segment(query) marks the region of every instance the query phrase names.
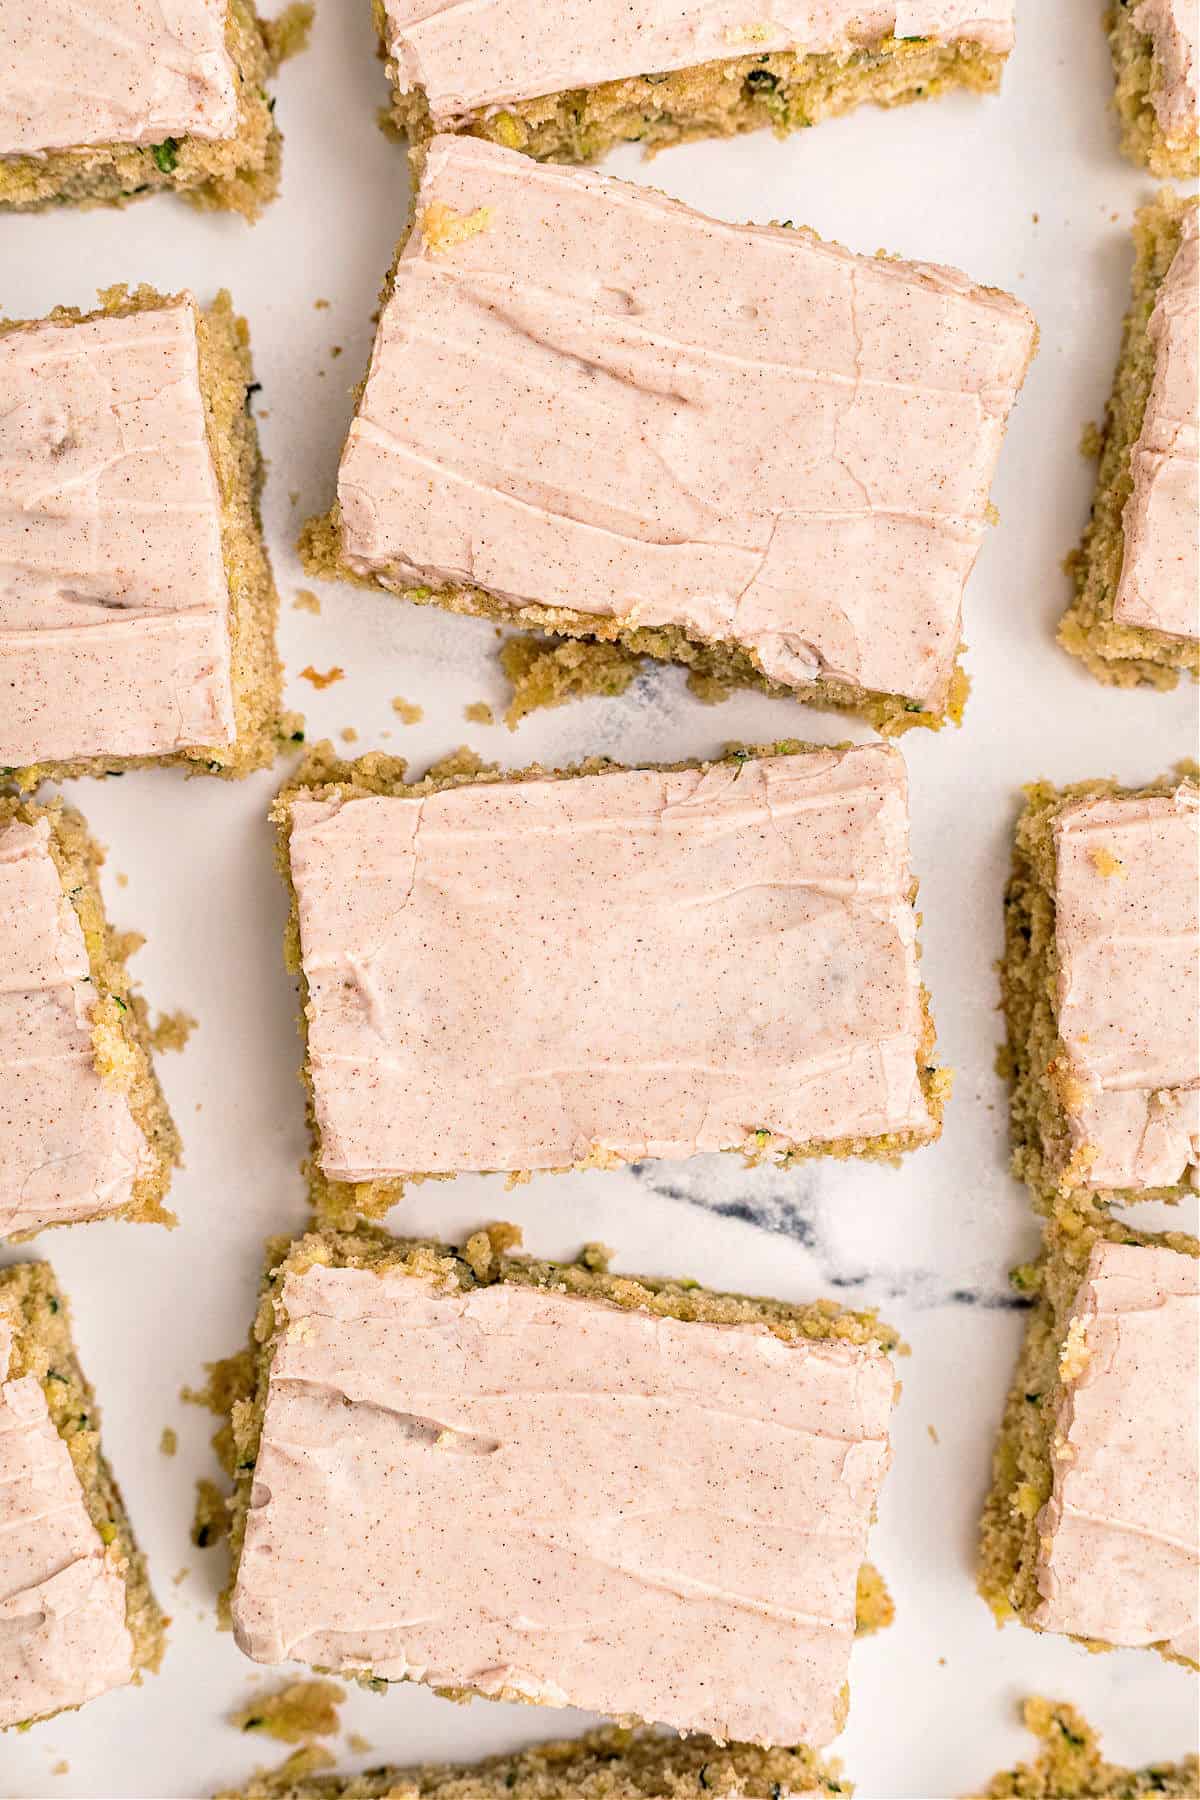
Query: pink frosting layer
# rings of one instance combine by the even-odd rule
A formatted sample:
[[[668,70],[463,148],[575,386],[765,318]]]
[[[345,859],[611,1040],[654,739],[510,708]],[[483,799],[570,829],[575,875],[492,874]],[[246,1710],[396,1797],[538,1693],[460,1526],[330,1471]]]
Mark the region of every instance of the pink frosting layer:
[[[1180,245],[1159,291],[1148,328],[1155,355],[1155,373],[1140,433],[1131,455],[1133,488],[1123,513],[1124,560],[1113,609],[1115,619],[1187,638],[1200,637],[1200,286],[1200,219],[1194,207],[1184,215]]]
[[[1100,1242],[1093,1248],[1084,1282],[1076,1298],[1066,1354],[1072,1365],[1083,1359],[1082,1373],[1067,1382],[1057,1416],[1053,1494],[1037,1521],[1043,1539],[1037,1579],[1043,1602],[1034,1621],[1043,1628],[1127,1646],[1165,1645],[1177,1655],[1200,1661],[1200,1458],[1197,1399],[1200,1387],[1200,1261],[1170,1249]]]
[[[1200,128],[1200,11],[1193,0],[1142,0],[1133,14],[1133,25],[1152,39],[1154,71],[1150,97],[1164,135],[1169,140],[1194,141]]]
[[[207,437],[198,366],[194,304],[189,297],[175,306],[76,324],[45,324],[0,336],[0,648],[7,698],[0,724],[0,763],[16,766],[72,757],[156,755],[190,746],[227,744],[234,736],[226,578],[222,558],[219,494]]]
[[[284,1283],[288,1324],[276,1351],[232,1613],[239,1645],[259,1662],[286,1660],[475,1688],[764,1744],[825,1743],[836,1733],[855,1622],[855,1588],[876,1497],[887,1467],[894,1370],[881,1350],[813,1340],[788,1346],[765,1330],[666,1320],[559,1293],[509,1285],[445,1294],[408,1275],[317,1267]]]
[[[0,155],[22,155],[99,144],[154,145],[170,137],[230,138],[238,129],[235,71],[224,40],[229,0],[7,0],[0,8]]]
[[[1200,805],[1195,786],[1182,786],[1170,796],[1089,799],[1066,808],[1055,822],[1059,1032],[1068,1053],[1068,1094],[1075,1181],[1103,1188],[1153,1188],[1195,1178],[1200,1152]]]
[[[88,1514],[68,1449],[52,1423],[41,1384],[33,1375],[0,1380],[0,1729],[80,1704],[131,1681],[133,1646],[125,1621],[125,1587],[115,1550],[106,1550]],[[0,1370],[6,1378],[12,1362],[13,1332],[9,1322],[0,1317]]]
[[[130,1200],[135,1179],[153,1160],[123,1092],[103,1083],[95,1067],[91,1023],[96,996],[90,983],[87,951],[78,918],[65,896],[50,852],[47,820],[29,825],[17,819],[0,832],[0,1236],[112,1213]]]
[[[561,0],[550,12],[541,0],[385,0],[388,46],[399,91],[424,90],[435,122],[452,122],[471,111],[622,78],[773,51],[848,55],[890,37],[927,37],[943,42],[969,41],[1006,55],[1014,41],[1014,0],[782,0],[650,0],[632,7],[623,0]]]
[[[290,850],[308,992],[308,1043],[324,1173],[343,1180],[471,1169],[561,1168],[593,1155],[679,1157],[751,1143],[756,1129],[797,1144],[902,1131],[933,1134],[917,1066],[922,1025],[909,862],[906,771],[899,753],[876,746],[674,772],[643,770],[580,778],[473,785],[416,798],[294,801]]]
[[[647,626],[675,624],[701,640],[737,643],[783,685],[829,677],[943,707],[958,647],[963,586],[976,558],[1004,427],[1033,348],[1034,322],[1023,306],[948,269],[855,256],[804,231],[720,224],[654,192],[581,171],[550,167],[474,138],[439,137],[430,145],[411,233],[377,332],[367,386],[343,455],[338,488],[347,563],[389,585],[474,583],[507,603],[561,607]],[[466,234],[448,243],[447,218]]]

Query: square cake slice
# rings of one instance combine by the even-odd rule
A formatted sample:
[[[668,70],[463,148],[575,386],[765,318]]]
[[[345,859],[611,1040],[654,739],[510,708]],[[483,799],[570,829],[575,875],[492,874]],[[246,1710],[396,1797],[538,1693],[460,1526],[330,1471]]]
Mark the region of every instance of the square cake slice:
[[[753,1746],[722,1746],[703,1736],[681,1740],[652,1732],[613,1727],[597,1729],[576,1739],[537,1744],[515,1754],[494,1756],[473,1764],[374,1768],[355,1776],[297,1773],[286,1764],[280,1770],[256,1775],[247,1786],[221,1794],[217,1800],[691,1800],[708,1793],[740,1800],[821,1800],[828,1796],[852,1796],[855,1788],[840,1776],[838,1764],[824,1761],[804,1747],[766,1750]]]
[[[172,1224],[163,1202],[180,1146],[150,1060],[141,1005],[132,994],[121,941],[106,922],[97,878],[102,855],[78,813],[57,805],[45,808],[0,797],[0,1239],[27,1235],[49,1225],[112,1217]]]
[[[780,136],[865,102],[892,105],[961,88],[995,91],[1014,40],[1014,0],[893,0],[864,8],[854,0],[765,6],[754,0],[658,0],[652,9],[632,8],[615,0],[573,0],[550,13],[536,0],[481,0],[466,10],[454,0],[372,0],[394,94],[393,121],[417,142],[435,131],[468,131],[539,158],[588,162],[622,141],[639,141],[648,153],[673,143],[771,126]]]
[[[1200,222],[1196,199],[1180,200],[1166,192],[1137,215],[1132,301],[1125,320],[1121,355],[1104,422],[1096,492],[1081,548],[1071,559],[1076,595],[1060,629],[1060,641],[1102,680],[1117,685],[1175,686],[1180,670],[1200,674],[1200,272]]]
[[[591,173],[541,164],[473,137],[438,136],[422,158],[414,225],[389,277],[370,367],[341,461],[335,511],[307,526],[301,549],[312,573],[359,578],[408,597],[560,634],[618,640],[634,650],[862,714],[887,730],[959,716],[966,682],[957,667],[963,591],[989,519],[989,489],[1009,415],[1035,346],[1035,322],[1020,302],[947,269],[849,253],[803,229],[726,225],[652,191]]]
[[[594,764],[575,771],[444,777],[404,786],[402,766],[376,757],[342,765],[319,749],[277,805],[284,869],[293,891],[291,958],[301,977],[312,1116],[316,1205],[335,1215],[384,1212],[412,1177],[474,1171],[528,1172],[733,1149],[752,1156],[894,1155],[937,1137],[947,1075],[932,1066],[933,1029],[919,976],[905,768],[898,751],[873,747],[736,755],[715,764],[636,769]]]
[[[1025,1726],[1041,1741],[1042,1748],[1035,1764],[1022,1763],[993,1777],[982,1800],[1139,1800],[1140,1796],[1166,1795],[1178,1800],[1195,1800],[1200,1791],[1200,1762],[1194,1754],[1185,1756],[1180,1764],[1160,1762],[1135,1770],[1112,1765],[1102,1754],[1099,1737],[1072,1705],[1035,1698],[1026,1701],[1022,1709]]]
[[[1002,995],[1008,1030],[1006,1061],[1011,1081],[1014,1166],[1048,1211],[1080,1199],[1176,1199],[1196,1183],[1200,1146],[1200,788],[1193,769],[1134,792],[1100,781],[1056,791],[1047,784],[1031,785],[1016,836],[1013,869],[1006,896],[1006,953],[1002,968]]]
[[[877,1495],[888,1465],[895,1337],[871,1315],[710,1293],[695,1286],[506,1256],[511,1226],[474,1234],[461,1252],[394,1239],[376,1228],[312,1235],[274,1251],[254,1332],[259,1348],[256,1396],[233,1409],[237,1457],[231,1618],[240,1648],[259,1663],[293,1660],[375,1681],[419,1680],[437,1689],[586,1710],[768,1747],[826,1743],[843,1728],[858,1585]]]
[[[71,1339],[67,1307],[48,1264],[23,1262],[0,1269],[0,1635],[0,1729],[31,1724],[140,1679],[142,1670],[156,1670],[163,1651],[164,1625],[118,1489],[101,1449],[98,1412],[92,1390],[80,1369]]]
[[[164,190],[181,192],[201,206],[235,211],[252,220],[278,190],[281,139],[265,84],[278,62],[269,27],[258,19],[252,0],[172,0],[169,6],[114,0],[37,0],[29,5],[8,0],[0,9],[0,209],[28,210],[58,204],[122,204],[135,197]]]
[[[254,384],[246,329],[223,292],[206,312],[189,296],[116,288],[102,295],[103,308],[87,316],[63,307],[41,321],[0,323],[0,666],[6,699],[0,722],[0,765],[19,785],[173,761],[197,771],[239,775],[270,762],[278,749],[281,671],[273,646],[277,598],[257,516],[263,468],[248,400]]]
[[[1114,100],[1121,124],[1121,140],[1124,153],[1159,176],[1192,181],[1200,174],[1200,16],[1193,0],[1115,0],[1104,17],[1113,59],[1116,86]]]
[[[1200,1665],[1200,1459],[1197,1400],[1200,1389],[1200,1243],[1181,1234],[1142,1235],[1111,1219],[1089,1226],[1051,1227],[1041,1265],[1017,1272],[1022,1285],[1039,1293],[1005,1413],[982,1534],[981,1590],[1002,1622],[1014,1616],[1038,1630],[1067,1634],[1097,1648],[1152,1647],[1171,1660]]]

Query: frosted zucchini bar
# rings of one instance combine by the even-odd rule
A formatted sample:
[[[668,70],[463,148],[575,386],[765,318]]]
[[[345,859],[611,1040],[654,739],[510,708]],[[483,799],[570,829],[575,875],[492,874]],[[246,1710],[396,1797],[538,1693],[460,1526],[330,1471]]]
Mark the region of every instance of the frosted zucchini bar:
[[[852,1796],[853,1786],[841,1778],[837,1767],[804,1748],[767,1750],[746,1746],[721,1746],[701,1736],[681,1740],[650,1732],[607,1727],[574,1739],[536,1745],[517,1754],[496,1756],[468,1765],[428,1765],[416,1768],[382,1767],[354,1776],[320,1775],[292,1777],[286,1770],[255,1777],[247,1786],[218,1796],[218,1800],[691,1800],[705,1793],[740,1800],[824,1800],[825,1796]]]
[[[888,732],[960,717],[966,682],[957,665],[963,594],[991,513],[988,493],[1010,413],[1035,347],[1036,327],[1026,307],[947,268],[850,253],[804,229],[726,225],[647,189],[583,171],[545,165],[476,138],[439,135],[422,154],[414,224],[389,276],[371,361],[340,465],[334,510],[306,526],[301,548],[310,573],[361,580],[409,599],[571,637],[605,638],[708,674],[860,713]]]
[[[919,975],[905,767],[898,752],[880,745],[825,751],[784,745],[707,764],[635,769],[595,762],[575,770],[444,776],[406,785],[401,763],[375,756],[344,765],[320,747],[276,805],[282,867],[293,896],[288,958],[301,980],[313,1144],[314,1204],[329,1217],[383,1213],[413,1177],[464,1172],[554,1170],[726,1149],[785,1160],[821,1154],[891,1157],[936,1138],[949,1077],[933,1063],[933,1028]]]
[[[0,1269],[0,1635],[0,1730],[47,1718],[140,1679],[143,1671],[156,1669],[163,1653],[164,1625],[118,1489],[101,1450],[96,1400],[75,1356],[66,1303],[47,1264],[23,1262]]]
[[[1001,974],[1008,1043],[1002,1058],[1011,1082],[1014,1167],[1046,1212],[1090,1206],[1096,1200],[1176,1199],[1195,1184],[1200,1158],[1200,791],[1193,766],[1138,791],[1097,780],[1058,790],[1043,782],[1027,788],[1005,902],[1006,946]]]
[[[0,797],[0,1240],[75,1221],[116,1217],[140,1221],[173,1222],[163,1203],[180,1144],[152,1067],[141,1004],[131,991],[123,943],[107,924],[97,878],[102,856],[79,814],[58,804],[45,807]]]
[[[252,220],[278,189],[281,139],[274,120],[274,102],[264,87],[278,60],[270,29],[257,17],[252,0],[171,0],[170,6],[128,4],[128,0],[10,0],[0,10],[0,209],[25,210],[59,204],[121,203],[157,191],[179,191],[200,206],[237,211]]]
[[[1105,23],[1111,47],[1116,85],[1114,99],[1121,125],[1122,147],[1127,156],[1161,176],[1192,181],[1200,172],[1200,16],[1193,0],[1116,0],[1106,11]]]
[[[1200,673],[1200,253],[1197,202],[1165,192],[1137,215],[1132,300],[1125,319],[1120,360],[1104,419],[1096,493],[1082,545],[1070,560],[1076,596],[1060,627],[1060,642],[1109,684],[1174,687],[1180,672]]]
[[[620,1276],[594,1264],[559,1265],[506,1254],[514,1229],[496,1226],[455,1249],[392,1238],[377,1228],[317,1233],[272,1248],[254,1332],[258,1361],[257,1391],[232,1411],[238,1470],[233,1519],[232,1623],[240,1647],[257,1662],[300,1661],[376,1683],[417,1679],[439,1690],[587,1710],[761,1746],[824,1745],[842,1729],[867,1534],[888,1462],[896,1337],[872,1315],[709,1292],[691,1283]]]
[[[1037,1297],[1005,1411],[982,1528],[979,1586],[1001,1623],[1014,1617],[1038,1630],[1067,1634],[1097,1649],[1150,1646],[1172,1661],[1200,1665],[1200,1470],[1196,1398],[1200,1385],[1200,1242],[1181,1233],[1143,1234],[1111,1218],[1084,1224],[1072,1218],[1050,1228],[1041,1263],[1015,1272],[1021,1289]]]
[[[781,136],[868,101],[888,106],[935,96],[957,87],[993,92],[1014,41],[1013,0],[890,0],[865,6],[841,0],[825,4],[761,4],[761,0],[658,0],[634,9],[611,0],[575,0],[550,12],[536,0],[486,0],[467,9],[451,0],[372,0],[376,22],[394,93],[392,121],[415,141],[435,131],[465,130],[539,158],[592,161],[621,141],[638,140],[649,152],[688,139],[727,135],[768,126]]]
[[[6,690],[0,721],[0,775],[27,789],[41,781],[172,762],[194,771],[240,776],[271,761],[279,748],[281,670],[273,647],[277,597],[261,533],[259,503],[263,469],[249,400],[255,388],[246,327],[224,292],[204,311],[187,292],[166,298],[149,287],[108,289],[92,314],[61,307],[40,321],[0,322],[0,409],[6,424],[0,471],[0,651]]]

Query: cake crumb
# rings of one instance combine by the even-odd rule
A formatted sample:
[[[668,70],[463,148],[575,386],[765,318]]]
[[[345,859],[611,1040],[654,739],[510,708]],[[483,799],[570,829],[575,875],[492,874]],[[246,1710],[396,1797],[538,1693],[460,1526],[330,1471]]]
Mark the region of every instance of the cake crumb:
[[[346,1690],[334,1681],[324,1679],[298,1681],[256,1696],[249,1704],[230,1715],[229,1722],[242,1732],[253,1732],[287,1744],[306,1744],[315,1738],[335,1735],[340,1727],[338,1708],[346,1699]]]
[[[185,1048],[192,1033],[197,1027],[198,1021],[184,1009],[178,1009],[172,1013],[160,1013],[148,1033],[150,1044],[156,1052],[181,1052]]]
[[[580,1253],[579,1260],[583,1266],[596,1273],[608,1273],[615,1253],[612,1248],[598,1241],[591,1241],[584,1244]]]
[[[464,215],[443,202],[435,201],[426,207],[420,215],[419,229],[427,247],[432,255],[442,254],[487,229],[493,216],[493,207],[484,205]]]
[[[464,717],[467,721],[491,726],[495,721],[493,709],[489,703],[483,700],[470,703],[464,707]]]
[[[169,1457],[174,1457],[178,1449],[178,1435],[176,1429],[165,1425],[160,1435],[159,1446],[160,1453]]]
[[[405,725],[414,725],[422,720],[424,716],[422,707],[399,696],[394,696],[391,701],[391,707]]]
[[[66,1776],[70,1771],[70,1765],[68,1761],[64,1759],[59,1759],[52,1767],[51,1774],[55,1776]]]
[[[1121,859],[1105,847],[1091,849],[1090,858],[1097,871],[1102,877],[1109,878],[1116,877],[1122,880],[1127,879],[1127,872]]]
[[[940,1443],[940,1438],[935,1426],[931,1422],[927,1426],[927,1431],[931,1442],[936,1445]]]
[[[196,1480],[196,1500],[190,1536],[192,1543],[200,1548],[211,1548],[227,1536],[230,1529],[230,1518],[224,1492],[210,1479],[202,1477]]]
[[[331,301],[323,297],[316,298],[313,304],[315,310],[328,310],[331,306]]]
[[[301,678],[310,681],[314,688],[321,690],[343,679],[346,671],[339,665],[334,665],[327,671],[323,673],[316,670],[310,663],[300,672]]]
[[[339,735],[341,740],[345,743],[352,744],[358,741],[358,732],[354,727],[349,726],[342,729]]]
[[[1090,1358],[1090,1352],[1086,1340],[1086,1324],[1081,1318],[1071,1319],[1059,1360],[1060,1379],[1065,1383],[1077,1381],[1085,1369]]]
[[[186,1579],[190,1572],[190,1566],[184,1564],[171,1576],[172,1584],[178,1587]]]
[[[463,1255],[477,1278],[482,1281],[488,1279],[494,1272],[501,1258],[521,1246],[522,1234],[520,1227],[510,1222],[500,1221],[477,1231],[468,1238],[463,1248]]]
[[[356,1754],[364,1754],[372,1751],[375,1745],[356,1730],[348,1735],[347,1742],[349,1749]]]
[[[343,347],[339,344],[331,345],[330,353],[331,359],[338,359],[343,353]]]
[[[118,872],[115,877],[116,883],[119,888],[127,888],[129,879],[128,875],[122,872]]]
[[[1103,438],[1100,428],[1095,421],[1088,421],[1083,427],[1079,443],[1079,453],[1088,460],[1097,460],[1102,452]]]
[[[300,498],[300,490],[289,490],[289,504],[293,509],[298,505]]]
[[[692,670],[688,674],[686,684],[688,691],[705,705],[719,705],[729,700],[736,685],[719,677],[696,670]]]
[[[624,693],[643,667],[644,660],[618,644],[569,639],[557,644],[529,635],[514,635],[501,643],[498,653],[500,665],[513,690],[503,717],[510,730],[532,711],[560,706],[573,699],[594,696],[616,697]]]
[[[266,48],[270,73],[276,73],[282,64],[304,51],[308,46],[314,18],[314,6],[310,0],[294,0],[273,18],[260,18],[259,25]]]
[[[293,610],[306,611],[315,614],[321,614],[321,602],[319,596],[310,589],[303,588],[296,591],[292,604]]]
[[[864,1562],[859,1571],[856,1590],[856,1636],[870,1635],[891,1626],[895,1616],[895,1606],[882,1575],[873,1565]]]

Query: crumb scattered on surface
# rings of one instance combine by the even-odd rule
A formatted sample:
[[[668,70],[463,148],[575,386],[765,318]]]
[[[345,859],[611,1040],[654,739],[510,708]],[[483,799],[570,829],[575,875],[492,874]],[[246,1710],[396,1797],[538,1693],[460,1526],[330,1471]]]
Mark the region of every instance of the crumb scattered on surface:
[[[331,359],[336,359],[343,354],[343,347],[339,344],[331,345],[330,353]]]
[[[308,45],[314,18],[314,6],[310,0],[294,0],[272,18],[260,18],[260,27],[266,47],[271,72],[275,73],[283,63],[304,51]]]
[[[364,1754],[373,1750],[374,1745],[360,1733],[356,1731],[348,1735],[347,1742],[349,1749],[355,1754]]]
[[[697,670],[691,670],[688,674],[686,684],[688,691],[705,705],[719,705],[729,700],[735,690],[735,685],[714,675],[706,674]]]
[[[200,1477],[196,1483],[197,1494],[190,1537],[193,1544],[204,1549],[214,1547],[228,1535],[230,1528],[230,1517],[224,1491],[208,1478]]]
[[[265,1736],[286,1744],[306,1744],[315,1738],[335,1735],[340,1729],[338,1708],[346,1698],[345,1688],[327,1678],[298,1681],[260,1694],[230,1715],[230,1723],[239,1730]]]
[[[358,732],[354,727],[349,726],[342,729],[339,734],[341,741],[348,744],[352,744],[358,741]]]
[[[315,310],[325,310],[329,309],[332,303],[329,299],[322,297],[315,299],[313,304]]]
[[[391,707],[405,725],[414,725],[424,718],[423,708],[419,705],[410,702],[399,695],[391,699]]]
[[[289,490],[289,505],[294,508],[299,503],[300,497],[300,490]]]
[[[128,875],[124,873],[118,872],[115,877],[116,883],[118,887],[123,888],[127,887],[129,879]]]
[[[939,1435],[934,1425],[931,1423],[927,1425],[927,1431],[930,1439],[936,1446],[940,1441]]]
[[[491,726],[495,721],[493,709],[490,704],[485,701],[476,701],[464,706],[464,717],[467,721]]]
[[[66,1759],[61,1759],[52,1766],[51,1774],[59,1777],[67,1775],[70,1771],[70,1764]]]
[[[176,1430],[169,1426],[164,1426],[159,1441],[159,1450],[164,1456],[172,1457],[178,1452],[178,1435]]]
[[[1105,847],[1092,848],[1090,855],[1091,860],[1098,873],[1105,878],[1127,879],[1127,872],[1121,859]]]
[[[323,673],[318,671],[310,663],[300,673],[302,679],[308,680],[318,690],[324,689],[343,679],[346,671],[339,665],[335,665]]]
[[[296,591],[292,604],[293,610],[306,611],[315,614],[321,614],[321,602],[319,596],[310,589],[303,588]]]
[[[485,205],[463,215],[443,202],[435,200],[421,212],[418,224],[422,237],[431,254],[442,254],[486,230],[493,216],[493,208]]]
[[[881,1573],[872,1564],[863,1564],[859,1569],[856,1591],[856,1636],[870,1635],[887,1628],[893,1623],[895,1615],[894,1603]]]
[[[191,1034],[197,1027],[198,1021],[184,1009],[178,1009],[173,1012],[159,1014],[148,1034],[153,1049],[162,1052],[181,1052],[186,1046]]]
[[[643,666],[643,661],[619,644],[570,639],[558,643],[527,635],[514,635],[502,642],[497,653],[500,665],[513,690],[503,718],[511,730],[531,711],[560,706],[574,699],[600,695],[613,698],[625,692]]]
[[[608,1273],[615,1252],[611,1247],[597,1241],[585,1243],[582,1248],[579,1259],[583,1266],[597,1273]]]
[[[178,1586],[185,1580],[190,1572],[190,1566],[184,1564],[175,1572],[171,1578],[173,1585]]]

